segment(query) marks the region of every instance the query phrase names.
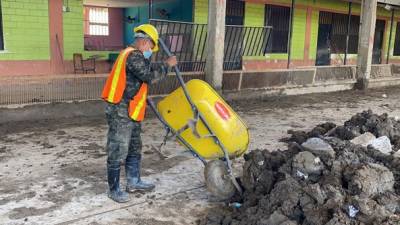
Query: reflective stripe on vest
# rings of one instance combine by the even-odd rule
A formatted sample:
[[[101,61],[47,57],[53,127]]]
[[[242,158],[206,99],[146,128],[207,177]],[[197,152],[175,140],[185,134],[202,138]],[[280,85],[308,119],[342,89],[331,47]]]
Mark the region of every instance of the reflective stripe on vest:
[[[126,87],[126,61],[130,53],[136,49],[129,47],[120,53],[107,80],[102,93],[102,98],[106,101],[110,103],[117,104],[121,101]],[[143,82],[140,88],[134,97],[130,100],[129,105],[128,114],[130,118],[136,121],[143,121],[147,104],[146,100],[148,92],[148,85]]]
[[[132,100],[131,100],[129,104],[129,108],[128,113],[129,111],[129,117],[133,120],[137,121],[141,121],[144,119],[145,113],[146,108],[147,104],[146,100],[148,92],[148,86],[146,83],[142,83],[142,84],[139,90]]]
[[[126,62],[127,58],[131,52],[135,50],[134,48],[130,47],[128,47],[120,53],[116,61],[103,89],[102,96],[103,99],[108,102],[116,104],[120,102],[122,98],[126,85]]]

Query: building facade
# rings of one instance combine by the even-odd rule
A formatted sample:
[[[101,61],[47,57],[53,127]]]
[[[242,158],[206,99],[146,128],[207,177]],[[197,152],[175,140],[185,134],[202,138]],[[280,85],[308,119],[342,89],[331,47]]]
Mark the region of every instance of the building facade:
[[[287,68],[288,60],[288,46],[291,46],[290,68],[330,65],[339,65],[356,63],[357,57],[358,36],[360,16],[360,4],[346,1],[322,0],[296,0],[294,9],[292,39],[289,45],[290,18],[291,0],[246,0],[243,4],[244,11],[239,15],[239,19],[244,26],[274,26],[264,56],[244,56],[243,68],[247,70],[261,70],[279,68]],[[400,22],[400,10],[394,10],[394,17],[391,38],[390,36],[392,13],[392,7],[386,8],[382,5],[378,7],[373,59],[373,64],[385,63],[389,52],[389,63],[400,63]],[[208,0],[195,0],[194,22],[199,23],[207,23]],[[345,58],[349,8],[351,15],[350,19],[348,53]],[[227,8],[233,7],[235,1],[227,1]],[[229,14],[231,10],[227,10],[227,19]]]
[[[108,72],[112,64],[112,59],[120,50],[133,41],[132,28],[140,24],[149,22],[150,12],[152,18],[174,21],[182,21],[191,24],[206,24],[208,16],[208,0],[173,0],[165,3],[154,1],[151,13],[148,4],[132,0],[132,5],[124,7],[100,5],[93,1],[88,2],[81,0],[0,0],[0,75],[70,74],[74,72],[73,54],[82,54],[83,58],[95,57],[97,61],[96,69],[99,74]],[[360,5],[346,1],[332,0],[296,0],[293,12],[293,20],[291,20],[291,0],[253,0],[239,1],[227,0],[226,25],[250,27],[262,27],[269,26],[273,28],[266,45],[259,44],[264,41],[265,36],[253,39],[252,43],[262,54],[242,55],[240,67],[235,69],[254,70],[285,69],[290,59],[290,68],[351,64],[356,64],[357,54]],[[392,8],[382,6],[378,8],[373,61],[376,64],[386,63],[389,55],[389,63],[400,63],[400,10],[394,10],[392,27]],[[241,43],[235,42],[235,46],[242,46],[247,38],[239,38]],[[288,36],[292,30],[291,38]],[[232,31],[226,35],[232,35]]]
[[[148,22],[149,13],[147,5],[138,5],[133,0],[131,6],[123,8],[117,6],[109,7],[91,2],[87,3],[82,0],[0,0],[0,75],[27,75],[50,74],[67,74],[74,73],[73,54],[82,54],[84,59],[96,57],[96,72],[105,73],[109,71],[112,63],[108,58],[113,57],[122,49],[133,41],[132,27]],[[192,10],[181,13],[181,7],[192,6],[191,2],[180,0],[173,0],[166,4],[154,4],[154,18],[166,19],[187,20],[191,21],[192,15]],[[172,11],[171,15],[162,15],[162,9]]]

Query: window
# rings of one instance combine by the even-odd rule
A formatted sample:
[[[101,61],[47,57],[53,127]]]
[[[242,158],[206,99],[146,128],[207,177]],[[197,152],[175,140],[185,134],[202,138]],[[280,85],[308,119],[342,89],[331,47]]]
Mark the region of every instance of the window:
[[[2,19],[1,3],[1,0],[0,2],[0,50],[4,50],[4,41],[3,41],[4,39],[3,34]]]
[[[348,20],[348,14],[342,14],[327,12],[320,12],[319,24],[327,25],[330,27],[328,36],[329,46],[331,53],[337,54],[341,54],[345,53],[346,49],[346,44]],[[360,16],[351,16],[351,22],[349,36],[349,44],[348,53],[353,54],[357,54],[358,48],[358,37],[360,20]]]
[[[265,24],[268,26],[272,26],[272,30],[268,44],[266,48],[266,53],[287,53],[288,38],[290,21],[290,7],[277,6],[271,5],[266,5],[265,10],[266,11],[265,16]]]
[[[107,8],[90,7],[88,11],[89,15],[88,16],[88,23],[89,29],[85,29],[88,35],[107,36],[109,35],[109,21],[108,8]]]
[[[399,21],[397,22],[396,31],[395,39],[394,50],[393,55],[396,56],[400,56],[400,23]]]
[[[242,1],[232,0],[228,0],[226,3],[226,25],[243,25],[244,12],[245,12],[244,8],[245,3]]]

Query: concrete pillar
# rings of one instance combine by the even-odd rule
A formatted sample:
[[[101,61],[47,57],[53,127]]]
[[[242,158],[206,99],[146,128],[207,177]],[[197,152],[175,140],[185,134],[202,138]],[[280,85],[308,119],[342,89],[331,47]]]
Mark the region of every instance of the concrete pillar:
[[[217,90],[221,90],[222,86],[223,70],[224,46],[225,28],[226,2],[226,0],[209,0],[208,27],[207,53],[206,60],[205,77],[207,82]]]
[[[372,57],[376,20],[377,0],[362,0],[361,7],[360,29],[359,34],[358,54],[357,65],[357,88],[364,90],[368,88],[368,85],[370,77]]]

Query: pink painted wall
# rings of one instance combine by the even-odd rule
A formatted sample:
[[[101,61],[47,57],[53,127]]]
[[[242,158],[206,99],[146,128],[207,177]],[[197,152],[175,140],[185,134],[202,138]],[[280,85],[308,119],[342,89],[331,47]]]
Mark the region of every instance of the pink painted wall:
[[[62,0],[53,0],[48,2],[49,6],[49,22],[50,44],[50,64],[52,73],[60,74],[64,72],[63,57],[64,53],[63,52],[63,16],[62,12],[63,2]]]
[[[84,37],[85,45],[85,50],[87,46],[94,46],[94,49],[86,49],[89,50],[121,50],[124,46],[124,33],[123,35],[124,30],[123,9],[121,8],[109,8],[109,36],[96,36],[86,35],[87,31],[86,30],[88,27],[88,23],[89,9],[85,6],[85,33]]]
[[[63,66],[58,68],[63,71],[54,71],[54,67],[50,60],[0,60],[0,76],[10,76],[33,75],[68,74],[73,74],[74,70],[73,61],[69,60],[63,61]],[[100,60],[96,62],[96,73],[100,74],[105,73],[109,73],[111,69],[111,64],[106,60]]]

